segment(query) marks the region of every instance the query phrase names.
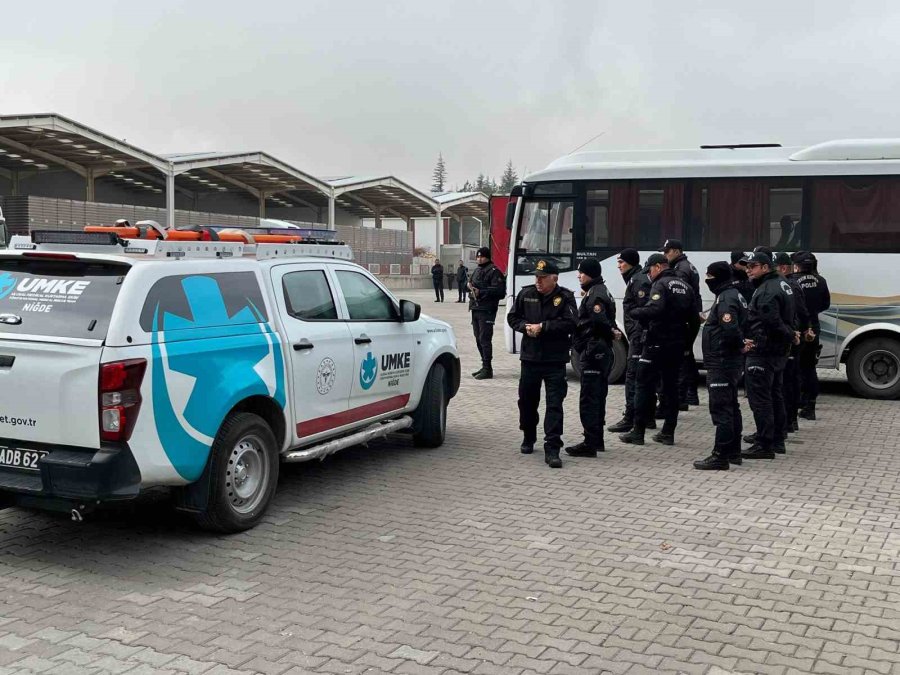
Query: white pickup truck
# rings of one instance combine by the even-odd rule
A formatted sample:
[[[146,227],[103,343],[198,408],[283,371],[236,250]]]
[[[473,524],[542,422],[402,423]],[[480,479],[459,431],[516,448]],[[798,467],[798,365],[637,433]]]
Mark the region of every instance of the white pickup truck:
[[[460,369],[455,337],[449,324],[421,315],[419,305],[396,298],[365,269],[351,262],[350,248],[336,243],[250,243],[218,240],[214,232],[195,242],[166,240],[165,233],[126,240],[112,232],[35,232],[29,237],[13,236],[8,250],[0,251],[0,507],[16,505],[70,511],[75,520],[101,503],[131,499],[150,486],[177,488],[179,507],[194,514],[202,527],[227,533],[251,528],[261,519],[275,492],[280,463],[321,458],[343,448],[395,432],[411,433],[417,445],[438,446],[444,442],[448,401],[458,392]]]

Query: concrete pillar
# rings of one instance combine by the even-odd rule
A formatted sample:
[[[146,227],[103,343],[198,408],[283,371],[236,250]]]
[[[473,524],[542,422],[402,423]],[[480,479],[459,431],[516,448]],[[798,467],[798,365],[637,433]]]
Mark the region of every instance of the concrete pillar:
[[[166,175],[166,217],[168,226],[173,230],[175,227],[175,179],[174,168],[170,165],[169,169]]]
[[[266,192],[260,192],[258,197],[259,203],[259,218],[266,218]]]
[[[11,196],[19,196],[19,170],[13,170],[10,177],[11,183]]]
[[[375,229],[382,229],[381,212],[381,207],[376,206],[374,209],[374,225]]]
[[[329,197],[328,206],[328,230],[336,230],[335,221],[335,197],[333,191]]]
[[[435,228],[435,254],[439,259],[440,255],[440,248],[443,228],[442,225],[442,211],[439,207],[436,211]]]
[[[95,173],[93,169],[87,169],[85,176],[85,201],[90,202],[95,202]]]

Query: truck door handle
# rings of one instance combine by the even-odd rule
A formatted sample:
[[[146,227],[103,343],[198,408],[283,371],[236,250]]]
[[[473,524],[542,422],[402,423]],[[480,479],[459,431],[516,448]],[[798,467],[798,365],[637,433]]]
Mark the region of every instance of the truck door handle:
[[[313,343],[306,339],[304,339],[299,342],[294,344],[292,348],[296,351],[306,350],[313,349],[314,347]]]
[[[367,335],[363,334],[354,339],[355,344],[360,345],[369,344],[373,341]]]

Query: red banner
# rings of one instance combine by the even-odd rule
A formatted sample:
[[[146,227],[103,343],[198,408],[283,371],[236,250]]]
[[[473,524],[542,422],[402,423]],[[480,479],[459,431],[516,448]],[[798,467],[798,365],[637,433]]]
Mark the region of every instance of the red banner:
[[[491,196],[489,205],[490,239],[493,263],[506,275],[509,257],[509,247],[511,231],[506,229],[506,219],[507,205],[515,199],[505,195],[501,196]]]

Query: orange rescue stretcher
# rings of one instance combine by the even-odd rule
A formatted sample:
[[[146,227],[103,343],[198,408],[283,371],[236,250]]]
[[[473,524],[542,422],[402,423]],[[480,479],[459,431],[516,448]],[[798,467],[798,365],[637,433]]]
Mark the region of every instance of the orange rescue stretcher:
[[[295,235],[253,234],[237,229],[231,230],[227,229],[218,231],[202,228],[187,230],[178,230],[170,229],[162,232],[152,227],[143,228],[135,226],[84,226],[84,233],[114,233],[123,239],[145,239],[154,240],[163,239],[171,241],[212,241],[235,242],[247,244],[260,243],[299,243],[303,241],[303,237]]]

